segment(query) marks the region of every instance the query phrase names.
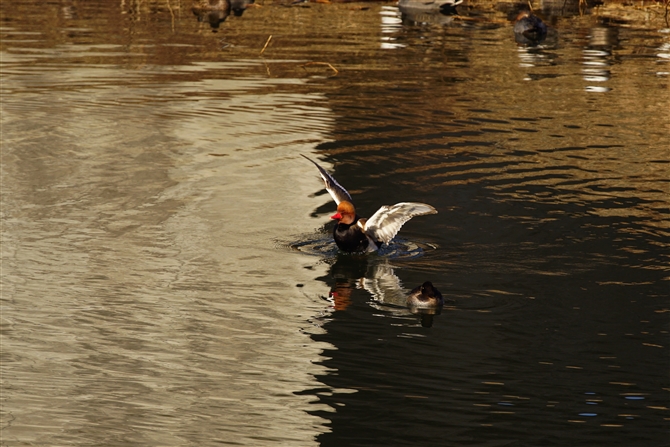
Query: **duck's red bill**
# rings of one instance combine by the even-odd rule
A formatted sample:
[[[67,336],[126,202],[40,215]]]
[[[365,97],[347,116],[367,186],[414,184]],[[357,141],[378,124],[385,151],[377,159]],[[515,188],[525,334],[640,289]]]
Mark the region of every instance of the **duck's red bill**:
[[[329,217],[332,219],[336,219],[338,220],[342,219],[342,215],[338,212],[337,213]]]

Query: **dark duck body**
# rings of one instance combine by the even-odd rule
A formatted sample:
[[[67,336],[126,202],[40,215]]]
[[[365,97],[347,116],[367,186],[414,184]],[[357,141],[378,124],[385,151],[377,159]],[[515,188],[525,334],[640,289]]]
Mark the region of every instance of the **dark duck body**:
[[[363,233],[357,226],[356,221],[352,224],[338,223],[334,228],[333,233],[333,237],[337,245],[341,250],[349,252],[359,252],[366,251],[369,245],[369,242]]]
[[[199,22],[208,22],[214,31],[218,29],[221,23],[223,23],[232,11],[235,16],[241,16],[248,6],[254,3],[256,0],[195,0],[192,7],[192,11],[197,17]]]
[[[403,224],[415,216],[420,215],[438,213],[433,207],[427,204],[411,202],[402,202],[392,206],[383,206],[369,219],[361,218],[357,213],[350,195],[336,180],[314,161],[303,155],[317,167],[327,190],[337,205],[337,212],[330,218],[338,221],[333,231],[333,237],[339,249],[346,252],[370,252],[378,250],[385,243],[389,243],[398,232]]]
[[[516,40],[521,43],[540,43],[546,36],[547,32],[547,28],[540,18],[534,15],[529,11],[521,11],[518,15],[515,22],[514,29]]]
[[[356,215],[355,220],[352,224],[347,224],[339,222],[334,226],[333,233],[333,237],[336,244],[340,250],[348,252],[366,252],[371,243],[359,227],[357,223],[360,218]]]

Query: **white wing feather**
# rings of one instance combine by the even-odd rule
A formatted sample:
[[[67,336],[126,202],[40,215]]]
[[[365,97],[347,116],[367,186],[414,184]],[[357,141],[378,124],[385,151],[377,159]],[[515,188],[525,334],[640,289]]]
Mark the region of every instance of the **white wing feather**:
[[[350,195],[345,188],[340,185],[329,173],[315,162],[309,158],[302,154],[301,155],[305,158],[314,164],[318,169],[321,176],[324,181],[325,187],[337,205],[342,201],[348,201],[354,203]]]
[[[386,264],[375,264],[366,274],[364,278],[359,279],[357,287],[361,287],[370,293],[375,301],[382,303],[399,305],[404,307],[407,300],[407,295],[409,291],[403,288],[400,280],[395,274],[393,268]]]
[[[427,204],[410,202],[404,202],[389,206],[383,206],[371,217],[366,221],[365,225],[364,232],[373,238],[384,243],[390,242],[404,224],[412,218],[419,215],[432,214],[436,214],[437,210],[433,207]]]

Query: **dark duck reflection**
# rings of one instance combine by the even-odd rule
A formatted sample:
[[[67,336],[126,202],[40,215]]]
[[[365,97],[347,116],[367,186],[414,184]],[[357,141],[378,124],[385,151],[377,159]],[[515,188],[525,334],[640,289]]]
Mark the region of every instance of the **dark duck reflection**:
[[[344,310],[352,304],[351,297],[353,290],[360,287],[360,282],[359,278],[363,278],[367,274],[368,268],[368,263],[366,257],[354,256],[348,256],[344,254],[338,254],[337,259],[330,269],[330,277],[335,281],[329,294],[329,298],[333,306],[333,310]]]
[[[357,289],[365,290],[372,297],[368,304],[372,307],[382,312],[384,316],[395,318],[416,320],[410,315],[418,315],[423,327],[432,327],[434,315],[440,315],[444,302],[442,295],[429,281],[409,292],[403,287],[402,282],[387,259],[379,258],[372,260],[363,256],[355,256],[340,254],[330,270],[330,278],[334,280],[329,297],[334,310],[346,310],[352,303],[351,297],[353,291]]]
[[[236,16],[241,16],[250,4],[253,4],[255,0],[197,0],[193,2],[192,11],[197,18],[199,22],[208,22],[215,33],[221,25],[232,12]]]
[[[345,252],[375,252],[384,244],[388,244],[395,236],[403,225],[413,217],[421,215],[438,213],[433,207],[427,204],[412,202],[403,202],[390,206],[383,206],[368,219],[361,218],[357,213],[350,195],[336,180],[314,161],[303,155],[308,160],[316,166],[325,184],[326,189],[337,204],[337,212],[330,218],[337,221],[333,231],[333,237],[339,249]]]
[[[538,44],[546,38],[547,32],[547,28],[540,18],[534,15],[529,10],[524,10],[517,15],[514,26],[514,31],[515,39],[519,44],[534,45]]]
[[[407,306],[411,313],[421,316],[421,323],[423,327],[431,327],[433,323],[433,315],[440,315],[444,302],[443,296],[433,285],[430,281],[426,281],[422,285],[417,287],[412,290],[407,298]]]
[[[406,298],[406,290],[404,289],[400,280],[394,272],[393,267],[387,262],[380,262],[370,266],[366,272],[365,276],[360,278],[357,282],[359,287],[367,291],[373,299],[373,307],[388,311],[392,309],[399,311],[400,314],[404,313]]]
[[[370,261],[368,257],[343,253],[338,253],[335,263],[331,267],[328,275],[333,282],[326,281],[332,285],[329,295],[329,300],[332,304],[334,310],[344,310],[352,304],[351,297],[353,290],[362,289],[368,292],[372,298],[371,306],[383,311],[401,310],[404,306],[406,296],[399,279],[394,273],[387,260],[380,258]]]

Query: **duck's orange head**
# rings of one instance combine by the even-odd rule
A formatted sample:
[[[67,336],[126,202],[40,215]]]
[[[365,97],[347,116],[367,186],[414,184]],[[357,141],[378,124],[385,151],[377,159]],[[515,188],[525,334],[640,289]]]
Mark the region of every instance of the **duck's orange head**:
[[[331,219],[335,219],[339,221],[343,221],[345,223],[350,223],[354,221],[356,213],[354,205],[350,202],[346,201],[341,201],[337,208],[337,212],[331,216]]]

